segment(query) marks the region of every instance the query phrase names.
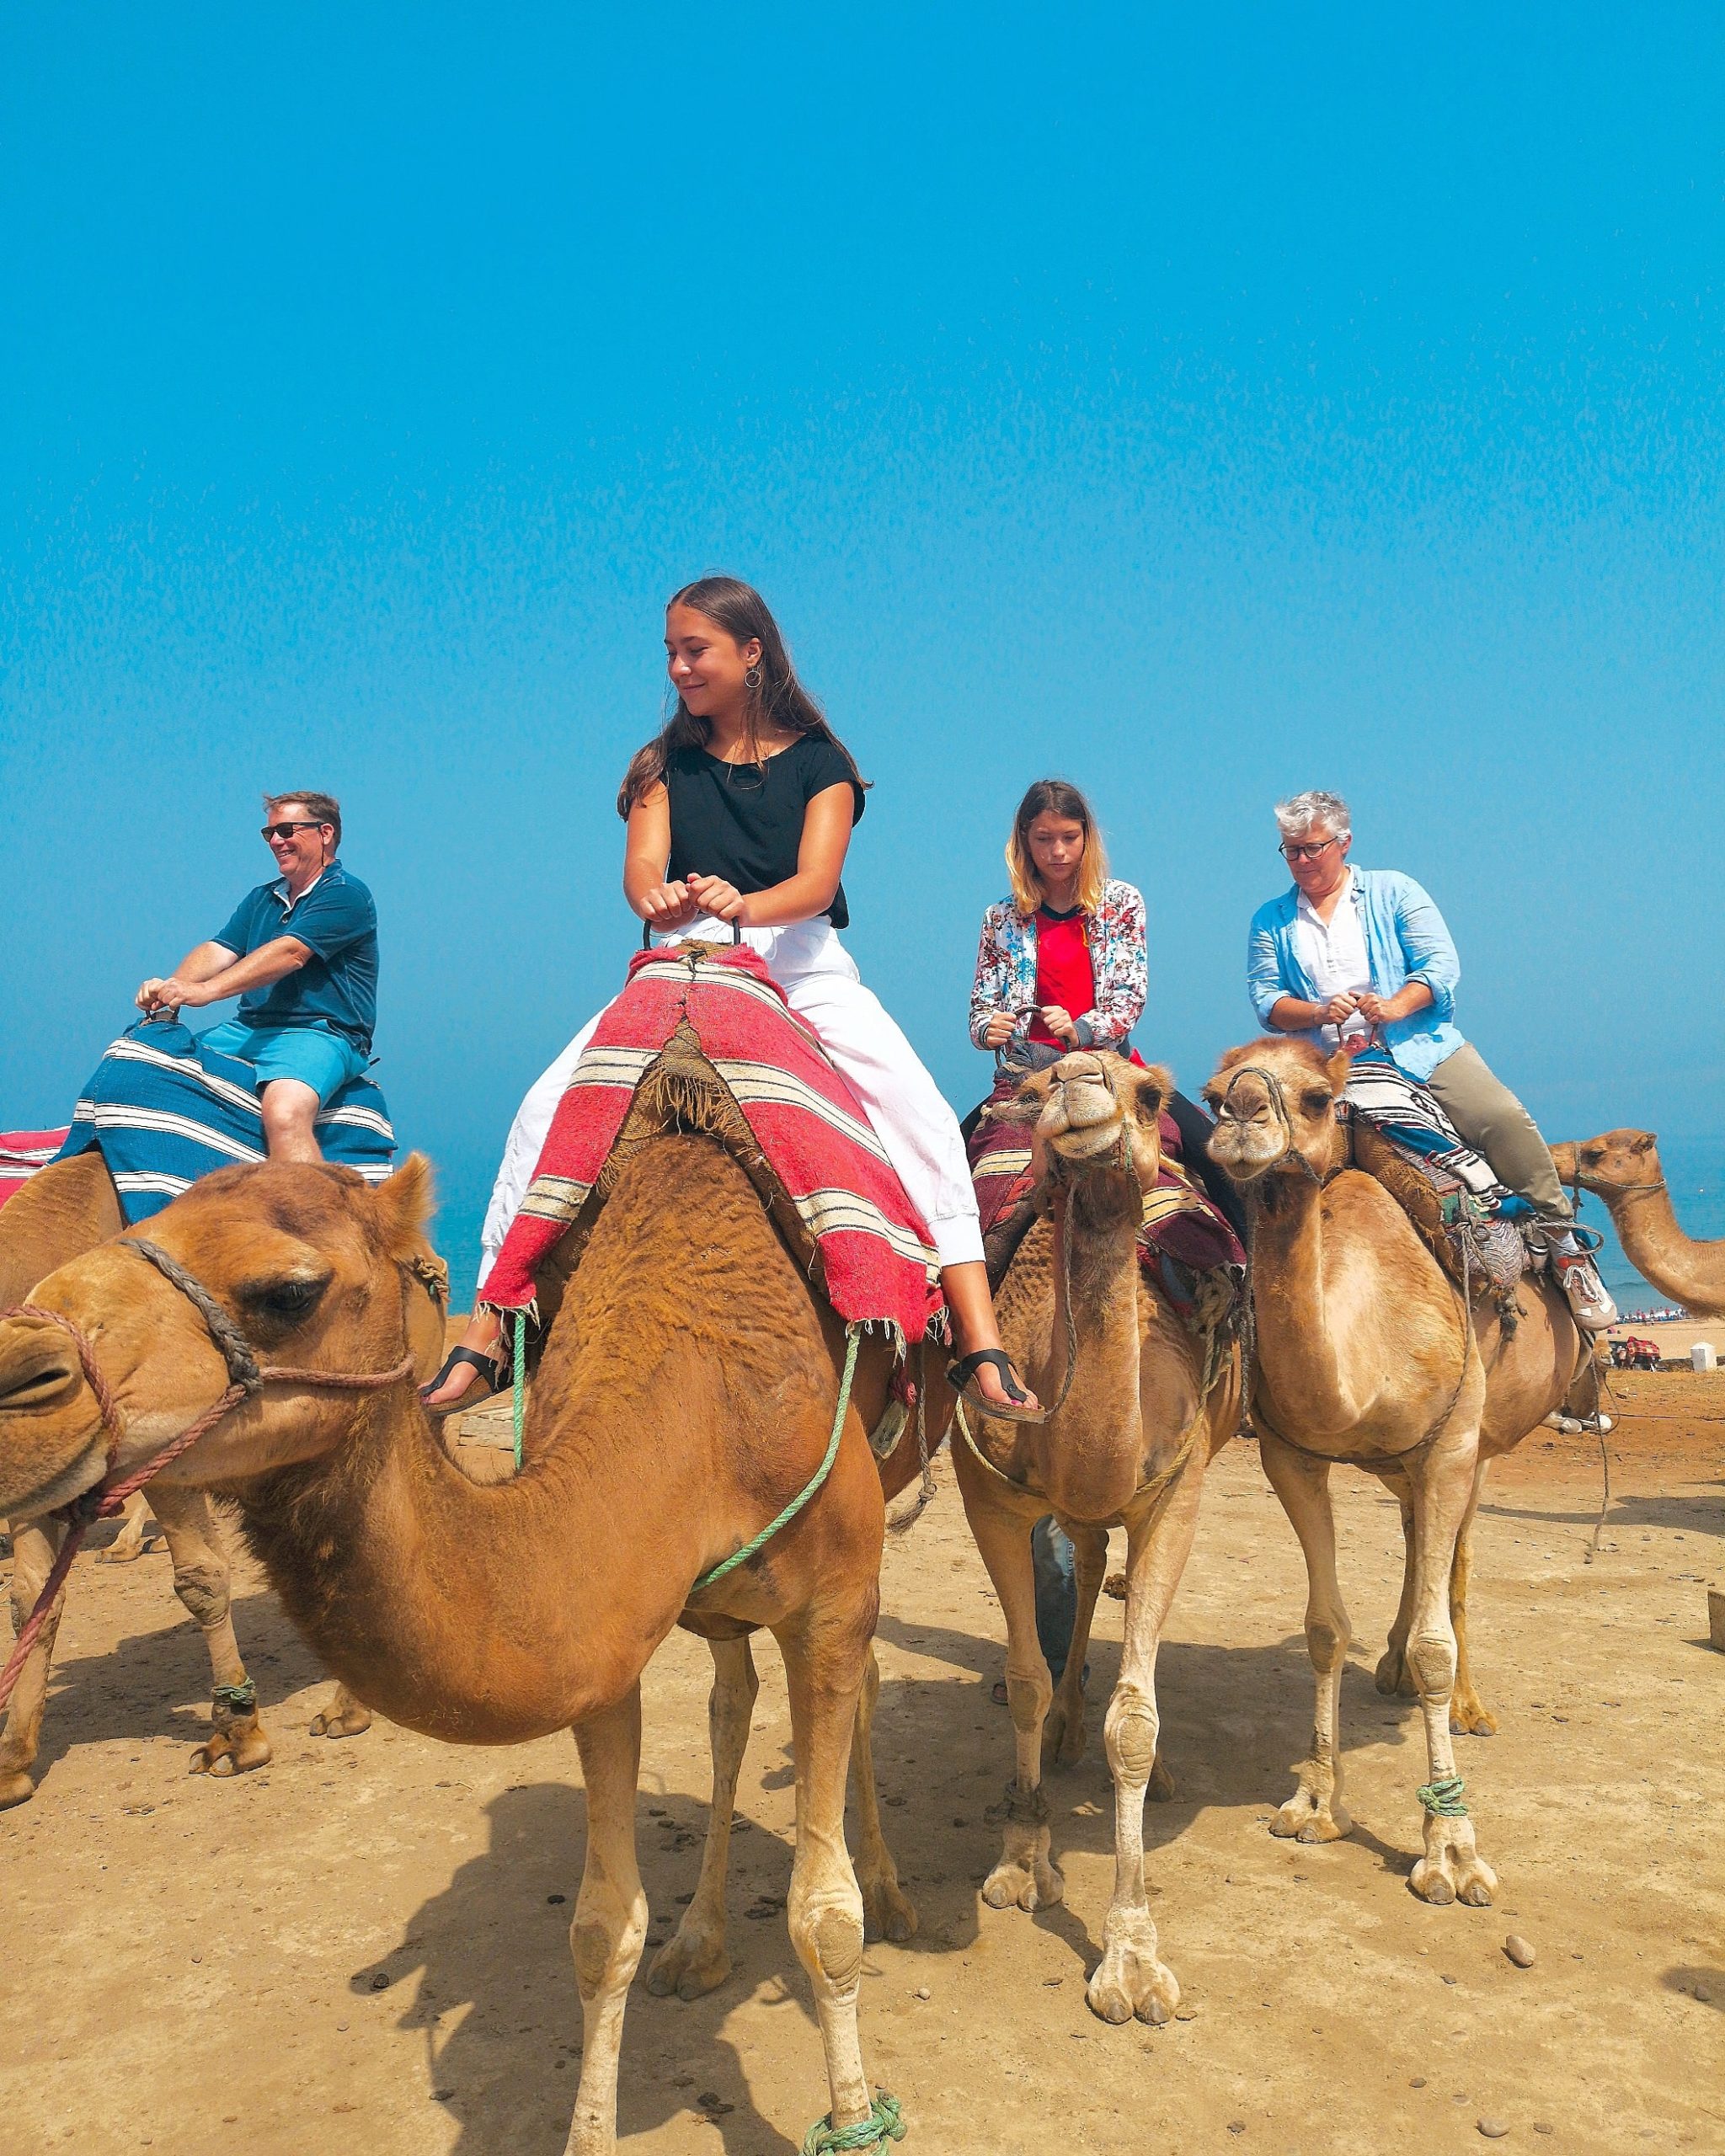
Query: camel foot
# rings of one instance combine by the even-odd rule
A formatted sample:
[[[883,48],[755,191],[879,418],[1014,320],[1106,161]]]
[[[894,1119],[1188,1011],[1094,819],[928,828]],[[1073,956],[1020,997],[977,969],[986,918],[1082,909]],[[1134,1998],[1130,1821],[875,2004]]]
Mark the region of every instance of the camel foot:
[[[360,1735],[370,1728],[372,1718],[371,1712],[342,1686],[338,1686],[336,1692],[326,1706],[315,1715],[309,1726],[309,1735],[335,1739]]]
[[[873,1942],[884,1939],[900,1945],[916,1935],[919,1921],[915,1907],[903,1892],[895,1873],[884,1871],[857,1880],[863,1903],[865,1940]]]
[[[1375,1689],[1381,1695],[1387,1697],[1416,1697],[1417,1690],[1402,1648],[1391,1642],[1376,1665],[1375,1674]]]
[[[1063,1769],[1074,1766],[1082,1759],[1087,1744],[1083,1694],[1080,1691],[1075,1702],[1069,1703],[1062,1692],[1057,1692],[1044,1722],[1043,1734],[1044,1758]]]
[[[1064,1899],[1064,1877],[1049,1859],[1049,1830],[1045,1824],[1029,1830],[1009,1826],[1001,1857],[990,1874],[982,1889],[984,1902],[998,1910],[1015,1906],[1027,1912],[1056,1905]]]
[[[1270,1826],[1271,1833],[1279,1838],[1293,1838],[1306,1844],[1332,1842],[1348,1837],[1353,1827],[1352,1817],[1332,1794],[1327,1796],[1302,1785],[1279,1811]]]
[[[1178,1783],[1165,1764],[1162,1752],[1159,1748],[1154,1757],[1146,1790],[1147,1801],[1154,1802],[1168,1802],[1178,1795]]]
[[[722,1928],[715,1931],[686,1912],[676,1932],[653,1959],[647,1977],[647,1989],[655,1996],[676,1995],[687,2003],[716,1989],[729,1975],[731,1965]]]
[[[21,1769],[0,1773],[0,1810],[13,1807],[30,1801],[35,1793],[35,1785],[29,1773]]]
[[[166,1546],[165,1539],[159,1529],[148,1532],[135,1533],[129,1525],[112,1544],[94,1554],[98,1564],[119,1565],[130,1563],[147,1554],[154,1554]]]
[[[1450,1726],[1452,1735],[1468,1735],[1482,1737],[1495,1735],[1498,1728],[1498,1720],[1475,1694],[1462,1694],[1459,1693],[1451,1698]]]
[[[1425,1828],[1425,1854],[1414,1867],[1409,1881],[1415,1894],[1433,1906],[1447,1906],[1456,1901],[1474,1908],[1491,1905],[1498,1883],[1494,1871],[1478,1854],[1471,1821],[1428,1816]]]
[[[190,1773],[225,1778],[259,1769],[271,1762],[273,1751],[262,1724],[254,1721],[230,1729],[214,1731],[208,1741],[192,1753],[189,1764]]]
[[[1156,1929],[1146,1911],[1132,1911],[1117,1915],[1111,1912],[1105,1926],[1104,1957],[1087,1987],[1087,2003],[1099,2017],[1114,2025],[1123,2025],[1135,2018],[1152,2025],[1161,2025],[1172,2019],[1180,1997],[1179,1985],[1172,1971],[1158,1959]]]

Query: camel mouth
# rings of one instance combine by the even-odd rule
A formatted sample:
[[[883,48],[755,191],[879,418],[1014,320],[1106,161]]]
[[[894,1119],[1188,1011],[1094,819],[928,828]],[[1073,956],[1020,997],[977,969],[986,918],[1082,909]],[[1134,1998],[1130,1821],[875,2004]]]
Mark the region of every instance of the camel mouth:
[[[74,1392],[83,1379],[77,1362],[47,1345],[33,1354],[26,1351],[10,1369],[0,1373],[0,1416],[28,1412],[40,1408],[60,1404]]]
[[[1289,1150],[1279,1134],[1266,1127],[1244,1123],[1226,1114],[1211,1135],[1207,1149],[1212,1160],[1235,1182],[1247,1184],[1260,1178],[1289,1156]]]
[[[1104,1122],[1067,1125],[1057,1132],[1048,1133],[1046,1141],[1050,1150],[1068,1161],[1081,1162],[1117,1153],[1123,1122],[1117,1110]]]

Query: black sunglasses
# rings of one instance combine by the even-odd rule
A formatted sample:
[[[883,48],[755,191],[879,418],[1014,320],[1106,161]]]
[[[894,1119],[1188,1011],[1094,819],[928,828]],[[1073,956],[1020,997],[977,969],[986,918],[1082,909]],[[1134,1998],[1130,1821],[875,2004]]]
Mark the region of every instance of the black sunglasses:
[[[265,840],[290,838],[298,830],[307,829],[319,829],[326,827],[320,819],[303,819],[296,821],[283,821],[260,827],[260,834]]]

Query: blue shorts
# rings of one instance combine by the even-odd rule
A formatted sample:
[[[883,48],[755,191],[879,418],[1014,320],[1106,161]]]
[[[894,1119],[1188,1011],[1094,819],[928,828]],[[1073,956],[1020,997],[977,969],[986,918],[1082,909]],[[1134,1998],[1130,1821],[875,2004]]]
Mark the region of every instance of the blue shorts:
[[[254,1065],[258,1091],[275,1080],[294,1080],[312,1088],[318,1095],[320,1107],[327,1105],[333,1094],[366,1070],[369,1059],[351,1039],[322,1027],[254,1027],[227,1020],[205,1032],[200,1038],[211,1049]]]

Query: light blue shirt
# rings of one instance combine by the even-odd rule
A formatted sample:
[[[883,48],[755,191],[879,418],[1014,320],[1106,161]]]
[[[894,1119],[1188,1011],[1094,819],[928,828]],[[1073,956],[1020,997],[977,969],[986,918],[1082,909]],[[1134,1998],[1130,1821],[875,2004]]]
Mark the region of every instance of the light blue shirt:
[[[1466,1043],[1454,1021],[1455,998],[1460,979],[1459,958],[1441,914],[1422,885],[1400,872],[1355,869],[1350,902],[1359,908],[1374,993],[1387,999],[1412,980],[1423,981],[1434,999],[1429,1006],[1381,1029],[1381,1038],[1406,1076],[1423,1084],[1439,1064]],[[1260,907],[1252,917],[1248,942],[1247,985],[1258,1023],[1269,1028],[1271,1009],[1284,995],[1310,1002],[1322,1000],[1300,958],[1295,931],[1299,892],[1294,888]],[[1322,1043],[1318,1029],[1290,1036]]]

